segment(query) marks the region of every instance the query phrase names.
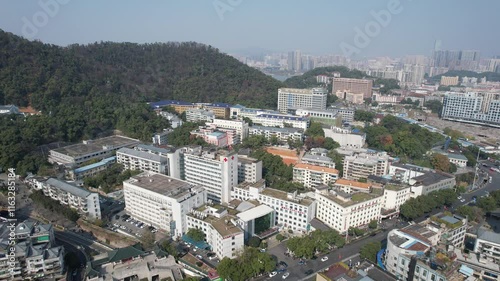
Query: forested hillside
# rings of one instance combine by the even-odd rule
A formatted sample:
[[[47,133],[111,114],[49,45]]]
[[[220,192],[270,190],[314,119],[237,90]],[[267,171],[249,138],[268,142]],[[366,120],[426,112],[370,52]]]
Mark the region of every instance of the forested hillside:
[[[145,102],[163,99],[178,99],[187,101],[240,103],[244,105],[274,108],[276,103],[277,89],[282,86],[280,82],[244,64],[212,47],[193,42],[177,43],[136,44],[128,43],[100,43],[62,47],[28,40],[0,30],[0,104],[29,105],[42,112],[42,116],[34,116],[27,118],[8,116],[0,116],[0,168],[17,167],[33,171],[41,165],[43,157],[35,153],[38,146],[56,141],[73,142],[96,137],[117,128],[132,137],[149,140],[152,133],[168,126],[165,120],[155,116]]]

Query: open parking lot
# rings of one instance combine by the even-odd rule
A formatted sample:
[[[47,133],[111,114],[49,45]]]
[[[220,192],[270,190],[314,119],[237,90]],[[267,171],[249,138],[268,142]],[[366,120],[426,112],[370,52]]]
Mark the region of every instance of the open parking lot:
[[[149,231],[156,234],[158,230],[150,225],[140,221],[132,218],[128,215],[123,210],[111,216],[108,223],[108,228],[114,231],[140,239],[145,231]]]

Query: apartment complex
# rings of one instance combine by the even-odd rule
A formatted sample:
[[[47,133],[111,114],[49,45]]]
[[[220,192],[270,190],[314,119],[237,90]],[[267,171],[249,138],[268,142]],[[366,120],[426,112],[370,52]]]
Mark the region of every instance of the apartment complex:
[[[55,149],[49,151],[49,162],[53,163],[64,164],[72,166],[78,166],[87,161],[95,159],[99,159],[99,160],[113,156],[114,152],[123,147],[133,147],[141,142],[138,140],[122,136],[111,136],[99,139],[83,141],[83,143],[71,145]]]
[[[459,76],[442,76],[440,81],[440,85],[445,86],[455,86],[459,84]]]
[[[372,96],[372,92],[373,80],[362,79],[342,78],[333,78],[332,94],[336,94],[339,92],[343,93],[346,92],[357,94],[363,94],[363,98],[369,98]],[[342,99],[343,97],[338,96]]]
[[[303,140],[304,136],[304,129],[292,128],[269,127],[261,126],[250,126],[249,129],[249,135],[262,135],[266,137],[269,141],[274,135],[281,142],[287,142],[289,138],[294,141],[297,140]]]
[[[283,191],[265,187],[265,182],[263,179],[255,183],[251,183],[245,182],[235,187],[232,193],[233,199],[242,200],[256,200],[261,204],[268,206],[274,210],[275,214],[275,221],[278,226],[282,228],[286,228],[295,231],[308,232],[310,228],[309,225],[310,221],[315,217],[316,209],[316,202],[310,198],[305,194],[297,194],[297,192],[289,193]]]
[[[37,280],[41,279],[46,280],[52,279],[52,280],[64,278],[65,265],[64,262],[65,250],[63,246],[58,246],[55,242],[55,238],[53,228],[51,224],[43,224],[36,222],[27,220],[16,224],[15,229],[12,229],[9,222],[0,222],[0,280]],[[9,256],[11,246],[15,248],[15,258],[13,261]],[[11,239],[15,239],[15,245],[10,244]]]
[[[382,212],[382,218],[392,217],[393,216],[399,214],[400,208],[409,198],[410,200],[411,191],[409,186],[405,185],[388,183],[384,185],[384,194]]]
[[[500,236],[498,233],[482,228],[480,228],[477,233],[477,238],[474,247],[474,252],[479,254],[479,260],[486,264],[486,261],[493,262],[497,264],[500,262],[500,255],[499,257],[500,249]]]
[[[186,120],[189,122],[212,122],[215,118],[215,112],[204,109],[200,109],[194,108],[192,109],[186,110]]]
[[[328,150],[321,148],[313,148],[308,152],[307,152],[303,155],[301,159],[301,163],[306,164],[317,166],[325,167],[335,169],[335,163],[331,158],[327,156],[328,152]]]
[[[324,187],[316,191],[317,208],[316,217],[325,224],[331,228],[343,233],[347,232],[350,227],[359,227],[367,225],[373,220],[379,221],[381,214],[381,210],[383,202],[383,195],[381,191],[377,189],[373,189],[370,193],[364,192],[359,192],[347,193],[338,189],[331,189]]]
[[[170,129],[166,129],[161,132],[160,132],[153,134],[152,139],[153,146],[154,145],[160,146],[162,145],[166,145],[168,142],[168,134],[169,134],[174,130]]]
[[[320,185],[326,185],[333,184],[337,180],[339,175],[339,171],[335,169],[321,166],[317,166],[303,163],[300,163],[293,166],[293,181],[301,183],[307,188],[312,188],[316,187]]]
[[[103,171],[108,169],[109,167],[115,163],[116,163],[116,156],[111,156],[113,157],[106,158],[96,163],[88,165],[72,170],[69,171],[69,178],[70,178],[75,181],[82,180],[87,177],[92,177]]]
[[[355,131],[350,128],[341,128],[333,126],[332,125],[331,129],[324,129],[325,137],[329,137],[338,143],[343,147],[348,147],[359,148],[363,147],[366,141],[366,134],[356,131]]]
[[[300,89],[290,88],[280,88],[278,91],[278,111],[285,114],[287,113],[289,109],[308,108],[316,110],[326,110],[327,96],[328,94],[325,88]]]
[[[349,179],[357,180],[361,178],[366,178],[370,175],[382,176],[387,174],[389,169],[389,156],[384,152],[379,152],[370,154],[366,153],[361,153],[357,155],[349,156],[344,157],[343,170],[343,177]]]
[[[145,171],[151,171],[157,173],[164,174],[168,174],[168,161],[167,157],[144,151],[137,150],[128,148],[120,148],[116,153],[117,162],[123,165],[125,169]]]
[[[431,171],[431,169],[410,164],[395,163],[391,163],[390,167],[389,168],[389,175],[391,175],[393,180],[402,182],[407,184],[411,181],[410,180],[414,178],[422,175],[426,172]]]
[[[230,201],[231,197],[231,189],[238,184],[238,156],[235,152],[223,150],[210,150],[199,147],[188,147],[183,149],[182,158],[182,163],[184,178],[188,182],[202,186],[206,189],[208,198],[214,201],[226,203]]]
[[[238,184],[244,182],[254,183],[262,179],[262,161],[249,157],[242,155],[238,155]]]
[[[212,128],[203,126],[201,126],[196,130],[191,131],[191,136],[203,139],[207,143],[216,147],[222,148],[234,144],[239,143],[239,136],[236,136],[236,131],[232,130],[234,134],[229,134],[225,132],[217,130],[216,128]]]
[[[183,122],[181,118],[180,118],[175,114],[165,111],[163,111],[157,110],[157,114],[162,117],[168,120],[171,127],[175,129],[176,128],[182,126]]]
[[[470,123],[488,125],[498,127],[500,127],[500,93],[482,93],[474,92],[460,93],[450,92],[445,95],[443,102],[442,118],[448,120]]]
[[[283,128],[288,127],[297,128],[301,129],[305,131],[309,126],[310,122],[309,118],[305,117],[300,117],[291,115],[271,114],[260,114],[251,118],[254,124],[258,124],[262,126],[269,127],[278,127]]]
[[[125,210],[134,218],[152,225],[157,228],[167,230],[174,237],[181,237],[187,230],[186,213],[193,209],[197,208],[207,202],[207,192],[201,186],[167,176],[150,172],[144,172],[123,182],[123,190],[125,202]]]
[[[214,125],[218,128],[229,129],[236,130],[236,132],[240,137],[240,141],[242,141],[246,138],[248,137],[249,132],[249,125],[243,120],[232,120],[218,119],[214,119],[212,123]]]
[[[40,186],[45,196],[51,197],[54,200],[58,201],[62,205],[66,205],[74,209],[80,214],[93,219],[101,219],[101,213],[98,193],[92,193],[84,189],[58,179],[50,178],[40,185],[35,184],[34,186]]]

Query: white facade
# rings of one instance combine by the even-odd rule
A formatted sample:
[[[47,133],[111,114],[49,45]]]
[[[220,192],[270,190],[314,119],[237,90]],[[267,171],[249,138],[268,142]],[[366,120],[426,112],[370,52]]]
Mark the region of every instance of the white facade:
[[[215,201],[225,203],[229,202],[231,198],[231,189],[238,184],[238,156],[235,152],[231,152],[223,150],[215,151],[210,151],[204,150],[199,146],[194,148],[185,148],[182,157],[184,172],[184,176],[185,180],[191,183],[201,185],[207,190],[208,198]]]
[[[202,187],[180,180],[174,179],[165,175],[148,172],[144,172],[123,182],[123,190],[125,202],[125,211],[134,218],[149,224],[160,229],[164,229],[174,237],[179,237],[186,233],[188,227],[186,219],[186,215],[190,210],[198,207],[206,203],[207,199],[206,191]]]
[[[382,209],[387,210],[392,210],[399,211],[401,205],[405,203],[410,197],[410,186],[395,186],[387,185],[384,189],[384,196]]]
[[[212,247],[212,251],[216,254],[219,259],[226,257],[231,258],[235,258],[238,252],[244,248],[244,232],[238,225],[236,222],[236,217],[227,215],[227,211],[220,213],[217,209],[207,206],[199,209],[205,209],[202,211],[195,211],[187,215],[188,228],[195,228],[200,229],[206,234],[206,242]]]
[[[98,193],[92,193],[84,189],[54,178],[49,178],[43,186],[43,192],[45,196],[48,196],[57,201],[59,201],[61,205],[66,205],[77,210],[81,214],[85,215],[93,219],[101,219],[101,213]]]
[[[382,176],[387,174],[389,169],[389,156],[385,153],[381,153],[369,154],[361,153],[357,155],[351,156],[347,156],[344,158],[343,169],[343,176],[344,178],[357,180],[361,178],[367,178],[369,175]]]
[[[337,180],[339,175],[339,171],[335,169],[307,164],[300,163],[293,166],[293,181],[301,183],[307,188],[311,188],[316,187],[320,185],[326,185],[333,184]]]
[[[456,184],[456,180],[454,175],[438,171],[431,171],[419,176],[415,177],[410,181],[411,189],[411,197],[417,197],[421,195],[425,195],[429,193],[443,189],[450,189],[454,188]]]
[[[248,123],[242,120],[232,120],[218,119],[214,119],[212,124],[213,124],[217,127],[229,129],[234,129],[240,137],[241,142],[242,141],[246,138],[248,137],[249,131],[248,133],[249,129]]]
[[[408,184],[410,180],[411,179],[418,176],[423,175],[425,172],[430,170],[430,169],[409,164],[392,163],[389,168],[389,173],[393,178],[393,180],[402,181],[400,182],[406,183]]]
[[[168,160],[167,158],[156,154],[143,151],[136,150],[128,148],[121,148],[116,152],[117,162],[123,165],[125,169],[147,171],[151,171],[156,173],[165,174],[167,173],[168,168],[167,164]]]
[[[317,207],[316,217],[328,226],[344,234],[350,227],[360,227],[368,224],[373,220],[379,221],[381,214],[381,209],[383,205],[383,195],[362,193],[357,193],[350,195],[346,195],[340,192],[324,190],[316,193]]]
[[[366,139],[366,135],[364,134],[352,133],[351,130],[343,129],[335,127],[330,128],[332,129],[324,129],[325,137],[329,137],[338,143],[343,147],[347,147],[360,148],[364,146]]]
[[[493,262],[498,264],[500,261],[500,234],[484,229],[479,229],[474,249],[474,252],[480,254],[480,261],[486,261]]]
[[[296,231],[308,232],[310,221],[315,217],[316,209],[316,202],[304,195],[299,195],[295,193],[291,193],[269,188],[265,188],[265,183],[263,179],[255,184],[244,183],[234,188],[232,195],[234,199],[245,200],[256,200],[260,203],[268,206],[275,210],[275,221],[278,226]]]
[[[215,118],[215,113],[212,111],[203,109],[199,109],[193,108],[194,109],[189,109],[185,111],[186,113],[186,120],[189,122],[212,122]]]
[[[254,183],[262,179],[262,161],[252,158],[240,155],[238,157],[238,183],[247,182]]]
[[[168,134],[169,134],[173,131],[170,129],[168,130],[164,130],[163,132],[155,133],[152,138],[152,143],[155,145],[166,145],[168,142]]]
[[[326,89],[320,88],[306,89],[284,88],[279,88],[278,91],[278,111],[283,113],[287,113],[288,109],[297,108],[309,108],[319,110],[325,110],[326,106],[328,93]]]
[[[253,123],[261,125],[265,127],[277,127],[284,128],[290,126],[293,128],[297,128],[301,129],[305,131],[309,127],[310,121],[307,117],[299,117],[291,115],[269,114],[261,114],[251,118]]]
[[[475,92],[461,93],[450,92],[445,95],[443,102],[442,117],[444,119],[470,123],[483,124],[498,127],[500,127],[500,93],[479,93]]]
[[[276,136],[280,142],[285,142],[289,139],[302,141],[304,137],[304,130],[295,128],[283,128],[271,127],[257,126],[253,126],[249,128],[249,135],[263,135],[269,140],[272,136]]]

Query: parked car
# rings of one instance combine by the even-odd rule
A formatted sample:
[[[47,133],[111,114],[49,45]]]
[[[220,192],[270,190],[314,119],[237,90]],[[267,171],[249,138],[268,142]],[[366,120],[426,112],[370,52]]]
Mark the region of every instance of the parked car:
[[[328,260],[328,256],[324,256],[322,259],[321,257],[321,261],[324,262]]]
[[[202,259],[204,258],[200,255],[196,255],[197,258],[201,260]]]
[[[282,279],[286,279],[290,274],[291,273],[287,272],[283,274]]]
[[[310,269],[306,271],[305,272],[306,275],[310,275],[314,273],[315,272],[311,269]]]
[[[269,277],[273,277],[277,275],[277,273],[278,272],[274,271],[270,273],[269,272]]]

